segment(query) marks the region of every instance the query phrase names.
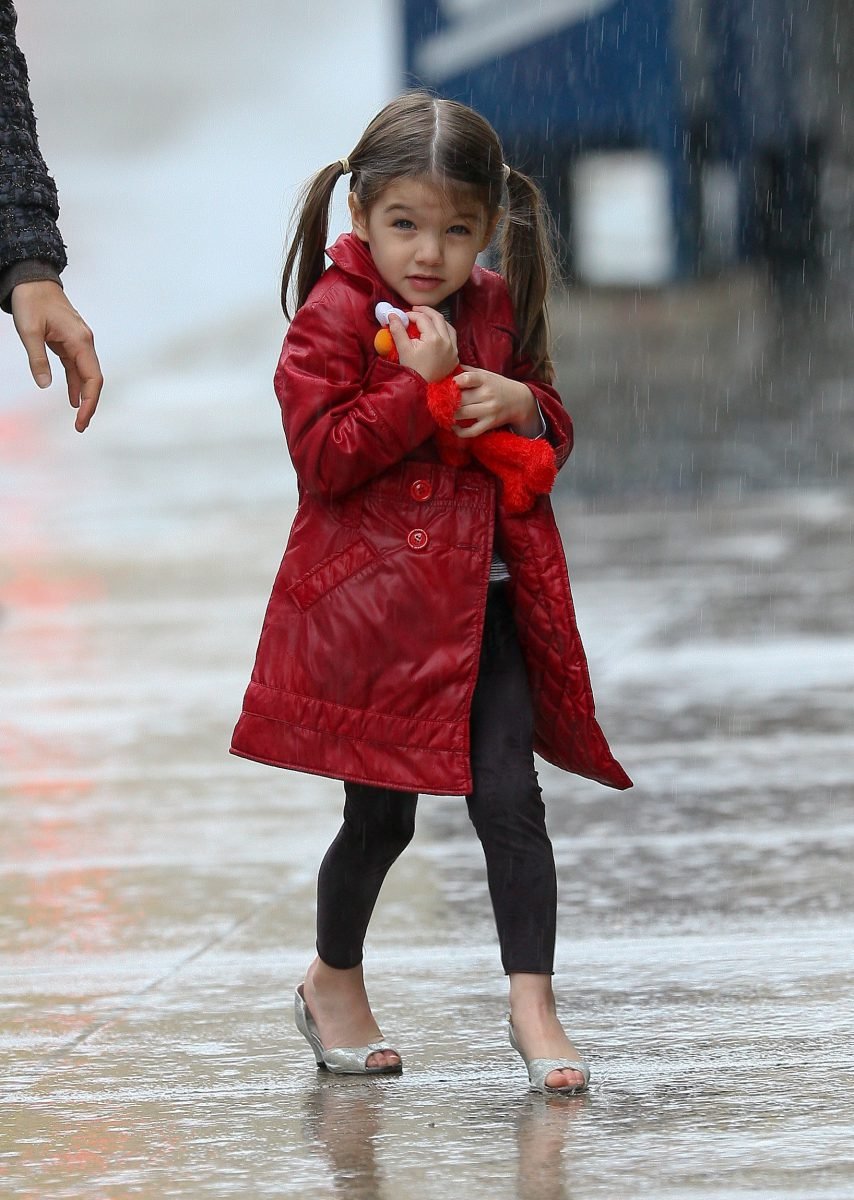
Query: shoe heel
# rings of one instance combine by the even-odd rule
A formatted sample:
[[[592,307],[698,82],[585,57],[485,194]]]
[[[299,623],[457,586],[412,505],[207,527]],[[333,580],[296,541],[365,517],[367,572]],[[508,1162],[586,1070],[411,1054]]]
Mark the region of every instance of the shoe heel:
[[[371,1054],[380,1051],[391,1051],[399,1057],[398,1052],[383,1039],[360,1047],[340,1047],[326,1050],[323,1045],[311,1013],[306,1004],[301,986],[295,990],[294,1013],[296,1027],[310,1045],[318,1067],[325,1069],[335,1074],[371,1075],[376,1074],[399,1074],[403,1071],[401,1061],[392,1066],[373,1068],[366,1067],[366,1061]]]
[[[294,1017],[296,1027],[309,1044],[318,1067],[325,1067],[323,1048],[316,1030],[312,1028],[313,1024],[303,997],[298,988],[295,992],[294,1005]]]
[[[512,1049],[518,1053],[524,1059],[522,1052],[516,1039],[512,1023],[508,1015],[508,1031],[509,1041]]]

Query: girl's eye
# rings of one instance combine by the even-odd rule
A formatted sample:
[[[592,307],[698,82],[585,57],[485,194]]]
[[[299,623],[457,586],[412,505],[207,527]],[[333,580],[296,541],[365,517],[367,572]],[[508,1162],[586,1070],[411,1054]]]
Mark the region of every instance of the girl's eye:
[[[413,230],[415,227],[413,222],[408,219],[400,218],[394,221],[394,228],[404,230]]]
[[[461,236],[466,236],[470,234],[470,230],[467,226],[461,225],[454,225],[449,228],[448,232],[454,235]]]

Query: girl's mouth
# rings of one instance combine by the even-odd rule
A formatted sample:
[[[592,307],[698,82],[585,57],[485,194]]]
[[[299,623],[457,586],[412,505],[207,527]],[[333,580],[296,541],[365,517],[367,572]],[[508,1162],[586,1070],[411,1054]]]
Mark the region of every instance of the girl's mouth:
[[[422,276],[414,275],[408,277],[408,281],[411,286],[417,290],[422,290],[426,291],[434,289],[442,283],[441,277],[433,276]]]

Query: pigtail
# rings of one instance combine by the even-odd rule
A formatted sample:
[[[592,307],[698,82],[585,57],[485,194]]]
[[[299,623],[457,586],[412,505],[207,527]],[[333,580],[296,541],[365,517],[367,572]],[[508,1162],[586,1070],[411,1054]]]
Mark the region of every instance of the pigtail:
[[[520,335],[520,352],[532,361],[534,375],[550,383],[555,376],[550,354],[550,338],[546,306],[549,290],[555,274],[555,256],[553,248],[551,219],[541,192],[531,178],[512,168],[506,168],[506,183],[508,202],[500,238],[501,272],[507,282]]]
[[[304,187],[295,210],[298,214],[292,239],[289,246],[284,267],[281,288],[281,304],[286,317],[290,320],[292,316],[288,306],[288,296],[294,283],[295,312],[303,305],[314,285],[323,273],[325,266],[325,250],[328,236],[330,203],[335,185],[344,172],[344,162],[337,162],[319,170]]]

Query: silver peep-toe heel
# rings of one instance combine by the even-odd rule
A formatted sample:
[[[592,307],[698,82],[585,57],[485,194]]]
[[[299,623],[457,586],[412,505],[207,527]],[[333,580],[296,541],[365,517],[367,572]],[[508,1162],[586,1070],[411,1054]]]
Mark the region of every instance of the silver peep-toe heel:
[[[523,1059],[528,1072],[531,1089],[547,1095],[576,1095],[585,1092],[588,1088],[590,1076],[590,1067],[586,1061],[579,1059],[526,1059],[516,1039],[512,1023],[508,1016],[508,1032],[511,1045]],[[545,1082],[548,1075],[554,1070],[569,1070],[583,1074],[583,1084],[558,1087],[548,1086]]]
[[[308,1042],[314,1054],[318,1067],[327,1068],[331,1073],[348,1074],[398,1074],[402,1072],[402,1063],[369,1068],[366,1064],[369,1056],[380,1051],[391,1051],[397,1055],[397,1050],[387,1042],[383,1040],[360,1047],[338,1047],[327,1050],[322,1043],[314,1020],[304,998],[302,984],[295,991],[294,1011],[296,1027]]]

